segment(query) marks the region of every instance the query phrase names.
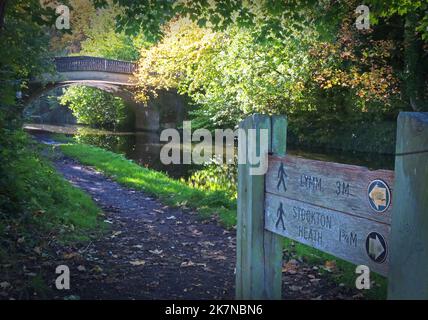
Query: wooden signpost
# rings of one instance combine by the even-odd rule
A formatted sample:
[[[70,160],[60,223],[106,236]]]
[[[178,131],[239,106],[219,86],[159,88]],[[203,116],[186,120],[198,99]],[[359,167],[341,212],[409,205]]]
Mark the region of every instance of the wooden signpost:
[[[281,236],[306,244],[358,265],[366,265],[372,270],[389,278],[390,298],[400,297],[398,288],[390,283],[401,282],[398,287],[420,287],[424,297],[428,298],[428,190],[428,115],[422,114],[414,119],[414,114],[403,114],[399,120],[399,135],[409,126],[404,124],[410,116],[419,127],[418,140],[409,147],[417,152],[406,150],[403,136],[397,139],[397,157],[410,156],[417,159],[401,158],[395,163],[399,165],[398,181],[394,181],[394,171],[384,170],[370,170],[364,167],[305,159],[286,155],[286,117],[254,115],[241,123],[241,129],[269,129],[269,146],[255,146],[258,153],[269,152],[267,175],[249,176],[250,165],[239,165],[238,174],[237,277],[236,295],[238,299],[281,299],[281,267],[282,263]],[[402,242],[413,244],[422,254],[423,267],[417,268],[424,279],[420,281],[413,279],[411,286],[408,281],[415,277],[403,275],[403,271],[395,262],[391,268],[391,262],[404,260],[411,255],[412,247]],[[413,142],[415,132],[413,128],[403,135]],[[422,233],[420,242],[412,233],[416,230]],[[420,186],[409,185],[409,178],[417,180]],[[405,195],[418,202],[410,205]],[[393,192],[396,185],[400,189],[399,194]],[[413,197],[408,194],[409,190],[415,190]],[[404,169],[411,170],[405,172],[406,180],[402,177]],[[418,151],[417,143],[424,147]],[[413,217],[411,221],[407,220],[406,215]],[[400,246],[408,251],[403,252]]]
[[[371,171],[363,167],[311,160],[291,156],[281,157],[270,156],[269,161],[269,170],[266,177],[265,216],[265,228],[273,232],[311,246],[356,264],[363,264],[369,266],[371,270],[386,275],[388,264],[388,240],[390,231],[391,211],[391,187],[393,183],[393,172],[384,170]]]

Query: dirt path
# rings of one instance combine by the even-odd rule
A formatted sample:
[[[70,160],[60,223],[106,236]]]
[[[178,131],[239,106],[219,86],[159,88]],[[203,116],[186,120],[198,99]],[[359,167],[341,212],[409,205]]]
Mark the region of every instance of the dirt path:
[[[81,249],[79,253],[73,252],[62,252],[63,261],[57,261],[69,265],[71,273],[71,291],[56,291],[56,297],[73,296],[83,299],[234,299],[235,235],[234,231],[227,231],[214,221],[200,221],[195,213],[165,206],[155,199],[141,192],[124,187],[92,169],[81,165],[73,160],[62,158],[55,163],[56,168],[72,183],[90,194],[105,213],[105,220],[111,224],[111,229],[106,236],[93,242],[86,248]],[[283,275],[283,296],[289,299],[342,299],[358,297],[358,292],[341,287],[320,275],[318,268],[307,265],[301,261],[291,260],[286,265]]]
[[[92,244],[83,254],[85,271],[80,272],[75,294],[83,298],[162,299],[182,299],[233,298],[235,238],[232,234],[214,223],[201,223],[190,213],[184,213],[183,210],[166,207],[154,199],[142,193],[124,187],[89,168],[82,166],[68,159],[56,163],[56,167],[70,182],[89,193],[106,214],[105,218],[111,225],[111,231],[108,236]]]

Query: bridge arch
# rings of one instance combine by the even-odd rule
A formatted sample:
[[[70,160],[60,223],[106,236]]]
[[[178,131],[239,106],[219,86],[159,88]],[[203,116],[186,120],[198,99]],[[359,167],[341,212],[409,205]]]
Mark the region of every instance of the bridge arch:
[[[178,113],[175,121],[181,121],[184,110],[184,102],[181,97],[176,94],[169,92],[163,93],[169,95],[173,94],[175,97],[170,97],[166,107],[161,105],[165,103],[165,97],[161,103],[153,101],[149,102],[147,106],[135,101],[134,96],[134,92],[136,85],[136,81],[134,74],[136,68],[136,64],[132,62],[85,56],[77,56],[75,57],[58,57],[54,59],[55,72],[43,74],[40,78],[32,79],[29,86],[28,94],[24,99],[24,104],[28,104],[42,95],[55,88],[62,87],[67,87],[73,85],[83,85],[97,88],[113,94],[122,98],[135,113],[135,128],[141,130],[156,131],[161,129],[161,109],[169,109],[173,113]],[[179,99],[177,103],[171,102],[175,99]]]

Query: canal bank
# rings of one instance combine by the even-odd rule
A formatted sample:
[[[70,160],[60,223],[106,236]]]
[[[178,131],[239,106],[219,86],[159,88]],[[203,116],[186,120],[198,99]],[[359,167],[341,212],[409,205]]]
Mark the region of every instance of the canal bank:
[[[93,167],[126,186],[145,191],[150,190],[158,198],[168,204],[185,208],[193,208],[205,219],[213,219],[226,227],[234,226],[236,222],[236,202],[229,199],[224,203],[225,195],[219,197],[220,192],[211,193],[209,197],[203,196],[204,191],[191,188],[182,182],[170,178],[166,175],[141,167],[121,156],[95,147],[84,145],[69,144],[60,146],[66,155]],[[338,285],[348,288],[353,288],[355,284],[355,266],[350,263],[340,260],[313,248],[285,239],[284,244],[284,256],[291,255],[293,259],[317,266],[318,272],[331,280]],[[373,289],[366,293],[369,298],[384,298],[386,293],[386,282],[384,278],[372,273]],[[194,195],[187,193],[189,189],[193,189]],[[181,203],[181,197],[186,200]]]

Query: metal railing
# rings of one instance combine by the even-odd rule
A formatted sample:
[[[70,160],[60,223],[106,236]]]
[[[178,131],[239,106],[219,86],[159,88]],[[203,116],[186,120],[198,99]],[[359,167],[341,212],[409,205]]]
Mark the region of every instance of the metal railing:
[[[130,74],[134,73],[136,68],[136,64],[132,62],[116,60],[95,57],[83,56],[77,57],[56,57],[55,60],[56,70],[59,72],[84,71],[97,71],[115,73]]]

